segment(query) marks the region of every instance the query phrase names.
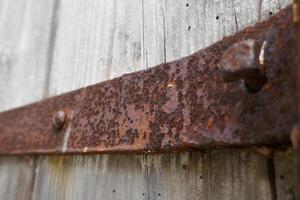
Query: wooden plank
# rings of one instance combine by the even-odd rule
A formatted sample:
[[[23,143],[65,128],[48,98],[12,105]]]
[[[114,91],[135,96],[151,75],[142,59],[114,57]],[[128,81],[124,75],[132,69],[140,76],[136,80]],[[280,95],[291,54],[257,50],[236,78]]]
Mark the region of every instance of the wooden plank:
[[[203,182],[206,199],[220,199],[226,197],[225,199],[245,199],[249,200],[254,199],[273,199],[272,196],[268,173],[267,158],[250,150],[237,151],[228,150],[224,151],[216,151],[210,152],[204,155],[203,168],[204,180]]]
[[[39,164],[36,170],[36,175],[34,193],[33,199],[125,199],[217,199],[221,197],[227,199],[272,199],[271,191],[269,180],[267,162],[265,157],[250,150],[243,151],[237,150],[220,150],[204,153],[200,152],[173,154],[150,155],[146,156],[140,155],[104,155],[82,156],[51,156],[41,157],[37,160]]]
[[[60,16],[55,48],[52,68],[50,78],[49,94],[54,95],[120,75],[126,72],[141,69],[142,13],[142,1],[137,0],[115,1],[95,1],[62,1],[60,7]],[[33,199],[50,199],[54,198],[75,199],[80,199],[90,197],[94,199],[134,199],[147,198],[147,181],[144,176],[140,162],[141,156],[100,155],[83,157],[79,156],[66,158],[59,158],[60,162],[56,162],[57,158],[53,157],[40,158],[37,163],[37,176],[34,191]],[[66,185],[66,187],[58,187],[55,185]],[[78,184],[73,184],[75,179]]]
[[[274,157],[274,163],[276,176],[275,178],[277,195],[277,199],[280,200],[292,200],[296,199],[296,197],[294,187],[295,176],[293,175],[295,174],[294,167],[294,158],[292,149],[287,149],[287,150],[275,152]]]
[[[142,1],[138,0],[114,1],[90,1],[86,2],[69,0],[71,1],[61,1],[60,12],[60,17],[52,68],[50,78],[50,87],[49,91],[50,95],[54,95],[101,81],[121,75],[125,73],[141,69],[142,14]]]
[[[0,46],[1,66],[0,70],[1,82],[0,91],[2,98],[0,98],[0,110],[5,110],[33,102],[41,99],[44,97],[45,85],[47,81],[48,66],[51,65],[51,53],[53,45],[53,39],[51,34],[52,20],[53,16],[54,2],[41,2],[37,4],[32,1],[22,1],[22,3],[16,3],[8,0],[3,2],[1,9],[3,9],[3,14],[1,11],[0,32]]]
[[[95,155],[91,156],[54,156],[40,157],[38,160],[39,165],[37,168],[37,173],[33,199],[125,199],[142,199],[146,193],[143,182],[142,163],[142,156],[114,155],[114,159],[109,158],[107,155]]]
[[[0,194],[1,198],[5,199],[9,199],[13,200],[14,199],[27,200],[31,199],[32,189],[33,191],[35,162],[32,157],[1,157],[0,162]]]
[[[120,199],[124,200],[131,199],[196,199],[200,193],[199,187],[201,184],[201,179],[194,179],[201,176],[201,153],[183,153],[181,154],[166,154],[149,156],[148,158],[142,155],[112,155],[74,156],[64,156],[40,157],[38,160],[39,165],[36,170],[37,171],[36,182],[35,186],[33,199]],[[149,192],[148,181],[159,189],[158,193]],[[156,173],[156,176],[147,177],[151,173]]]
[[[157,199],[173,199],[177,200],[182,199],[201,199],[205,197],[203,193],[203,171],[202,173],[203,156],[201,152],[195,152],[191,153],[171,154],[151,155],[146,156],[144,171],[147,181],[148,195],[148,199],[152,200]]]
[[[51,48],[53,43],[51,36],[52,21],[55,1],[16,1],[5,0],[0,2],[0,109],[1,111],[42,99],[44,95],[45,87],[47,80],[48,67],[51,59]],[[1,199],[31,199],[34,181],[35,162],[33,157],[0,157],[0,195]]]

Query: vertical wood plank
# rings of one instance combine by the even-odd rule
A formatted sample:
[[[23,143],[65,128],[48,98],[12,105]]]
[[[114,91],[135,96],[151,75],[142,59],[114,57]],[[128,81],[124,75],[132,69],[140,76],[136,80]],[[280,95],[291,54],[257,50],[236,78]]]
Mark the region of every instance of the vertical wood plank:
[[[271,192],[270,181],[268,175],[268,167],[266,158],[255,153],[250,150],[239,151],[225,150],[223,151],[214,151],[204,154],[203,168],[204,182],[203,182],[206,199],[245,199],[249,200],[253,199],[262,200],[268,199],[273,200]]]
[[[202,170],[203,166],[203,157],[202,153],[198,152],[191,153],[170,154],[152,155],[148,155],[146,158],[146,171],[148,182],[147,186],[149,191],[148,194],[150,200],[161,199],[172,199],[176,200],[185,199],[193,200],[206,198],[203,192],[203,174]]]
[[[0,198],[3,199],[15,200],[13,199],[27,200],[31,199],[34,181],[34,171],[35,165],[33,157],[26,157],[22,158],[18,157],[1,157],[0,160]]]
[[[138,0],[90,1],[80,1],[80,0],[61,1],[60,12],[60,18],[53,61],[53,65],[50,77],[50,87],[49,91],[50,95],[55,95],[67,91],[119,76],[126,73],[142,69],[141,64],[142,26],[142,1]]]
[[[55,3],[55,1],[42,1],[38,3],[34,1],[23,1],[19,3],[7,0],[2,3],[3,14],[1,11],[0,32],[0,74],[1,78],[0,91],[1,95],[0,102],[0,110],[5,110],[33,102],[42,99],[44,95],[45,83],[47,79],[48,66],[50,64],[52,43],[51,34],[52,21]]]
[[[118,76],[124,73],[142,69],[141,49],[142,41],[142,1],[138,0],[92,1],[75,1],[62,1],[60,5],[60,15],[54,52],[53,63],[49,80],[49,95],[54,95],[94,83]],[[140,164],[141,156],[103,155],[82,157],[83,156],[63,157],[58,158],[49,156],[38,159],[36,181],[34,192],[33,199],[80,199],[84,198],[99,199],[147,199],[147,181],[144,177],[143,169]],[[56,185],[64,185],[67,187],[60,187]]]
[[[55,1],[35,1],[31,0],[21,1],[16,1],[4,0],[0,2],[0,109],[1,111],[42,99],[43,98],[48,75],[47,73],[50,66],[52,39],[51,33],[53,17],[53,13],[55,9]],[[31,199],[34,181],[35,164],[34,157],[6,157],[2,156],[0,159],[0,199],[7,199],[11,200],[18,199],[27,200]]]
[[[49,157],[39,157],[39,165],[37,169],[36,184],[35,186],[33,199],[120,199],[124,200],[129,199],[141,199],[146,198],[147,191],[146,191],[142,169],[142,156],[115,155],[112,157],[105,155],[92,155],[88,156],[69,156],[61,157],[57,156]]]
[[[294,167],[294,158],[292,149],[286,149],[288,150],[275,152],[274,157],[274,163],[276,175],[275,179],[276,181],[277,200],[295,200],[296,198],[294,187],[294,183],[295,179],[294,174],[295,174]]]

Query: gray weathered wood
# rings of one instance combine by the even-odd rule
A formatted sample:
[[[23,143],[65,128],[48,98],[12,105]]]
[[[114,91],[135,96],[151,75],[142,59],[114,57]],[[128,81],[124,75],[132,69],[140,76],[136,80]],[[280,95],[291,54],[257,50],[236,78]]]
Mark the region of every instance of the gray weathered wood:
[[[48,67],[51,62],[51,50],[52,46],[51,34],[53,13],[55,9],[55,1],[16,1],[4,0],[0,2],[0,109],[1,111],[42,99],[43,98],[48,74]],[[29,158],[17,157],[0,157],[0,199],[31,199],[33,188],[35,164],[33,156]]]
[[[39,164],[36,170],[36,182],[33,195],[33,199],[125,199],[141,199],[146,193],[143,182],[142,163],[141,156],[115,155],[115,159],[111,159],[106,155],[94,155],[92,156],[65,156],[67,157],[53,156],[41,157],[37,160]]]
[[[203,162],[204,167],[203,168],[204,180],[203,185],[205,189],[205,199],[244,199],[251,200],[256,199],[261,200],[268,199],[273,200],[271,188],[269,181],[267,161],[266,157],[259,155],[251,150],[237,151],[230,150],[228,151],[217,151],[211,152],[205,155],[205,159]]]
[[[250,150],[219,150],[205,153],[197,152],[190,153],[172,154],[150,155],[146,156],[140,155],[110,155],[76,156],[43,156],[38,159],[38,166],[36,170],[36,175],[33,199],[134,199],[218,199],[222,198],[227,199],[272,199],[271,191],[268,174],[267,158]]]
[[[52,27],[53,15],[55,7],[55,1],[42,1],[38,3],[34,1],[22,1],[18,2],[6,0],[1,3],[0,34],[0,74],[1,80],[0,91],[1,95],[0,102],[0,110],[5,110],[33,102],[41,99],[44,97],[45,87],[52,58],[51,54],[53,46],[52,34]]]
[[[0,160],[0,199],[8,199],[6,200],[15,199],[22,199],[27,200],[31,199],[33,189],[34,181],[34,173],[35,165],[34,158],[30,157],[2,157]]]
[[[276,152],[274,156],[274,162],[276,177],[275,177],[276,182],[277,198],[279,200],[295,200],[296,198],[294,188],[294,184],[295,178],[294,173],[295,175],[294,166],[294,157],[291,149],[288,149],[288,150]]]
[[[147,68],[159,63],[176,59],[185,56],[245,27],[269,16],[288,4],[290,0],[186,0],[92,0],[88,1],[72,0],[29,2],[21,4],[7,1],[0,1],[0,10],[6,11],[0,13],[0,46],[5,46],[0,54],[1,62],[0,96],[0,109],[2,110],[17,106],[49,96],[55,95],[130,72]],[[269,200],[274,199],[274,189],[270,181],[268,159],[250,150],[217,150],[219,151],[153,155],[98,155],[76,156],[40,156],[33,163],[32,158],[25,162],[21,158],[7,157],[0,158],[0,185],[7,181],[5,174],[12,174],[16,169],[16,162],[25,167],[24,172],[20,171],[10,178],[16,184],[21,177],[25,177],[22,191],[18,191],[14,183],[10,189],[0,189],[0,195],[13,199],[22,199],[21,196],[13,196],[12,192],[32,191],[28,197],[34,199],[172,199],[189,199],[256,199]],[[281,174],[285,174],[283,159],[275,159]],[[7,11],[12,9],[20,10],[18,16],[11,20],[13,14]],[[277,190],[277,197],[286,196],[286,190]],[[10,27],[9,32],[2,27]],[[289,178],[284,184],[290,184]]]

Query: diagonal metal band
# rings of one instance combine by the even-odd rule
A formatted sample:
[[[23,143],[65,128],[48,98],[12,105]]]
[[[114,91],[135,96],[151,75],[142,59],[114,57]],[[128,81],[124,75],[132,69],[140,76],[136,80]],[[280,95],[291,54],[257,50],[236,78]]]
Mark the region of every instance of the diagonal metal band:
[[[289,133],[292,126],[297,119],[297,68],[293,61],[295,55],[293,38],[291,6],[261,23],[243,30],[187,57],[142,71],[124,75],[118,78],[77,90],[39,102],[19,108],[0,113],[0,154],[70,153],[141,152],[157,152],[226,147],[243,147],[255,145],[279,146],[289,144]],[[256,93],[249,93],[241,81],[230,83],[225,83],[220,72],[219,64],[224,51],[234,44],[245,39],[253,39],[259,43],[265,43],[264,56],[265,70],[267,81],[263,87]],[[59,110],[60,112],[53,122],[53,118]]]

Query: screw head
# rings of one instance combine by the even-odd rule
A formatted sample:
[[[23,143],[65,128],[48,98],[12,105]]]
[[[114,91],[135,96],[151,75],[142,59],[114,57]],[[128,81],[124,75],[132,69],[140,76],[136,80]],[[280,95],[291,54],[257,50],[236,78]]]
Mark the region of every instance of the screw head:
[[[241,80],[244,80],[245,85],[249,92],[258,92],[263,86],[266,82],[267,78],[264,71],[264,65],[263,67],[264,61],[263,56],[265,45],[261,45],[253,39],[249,39],[237,43],[228,48],[223,54],[219,65],[221,66],[224,81],[229,82]]]
[[[58,130],[62,128],[65,123],[66,117],[66,113],[63,111],[57,111],[53,116],[52,121],[52,125],[53,123],[54,128]]]

